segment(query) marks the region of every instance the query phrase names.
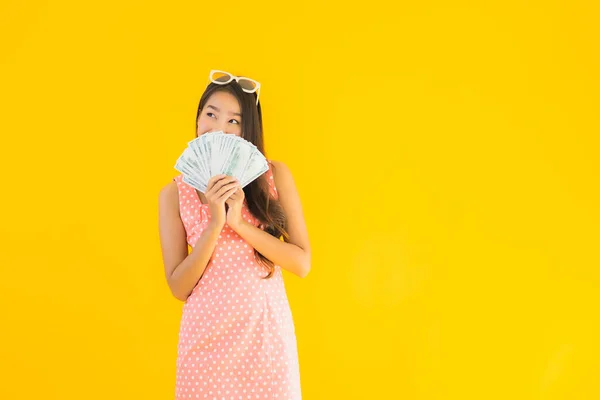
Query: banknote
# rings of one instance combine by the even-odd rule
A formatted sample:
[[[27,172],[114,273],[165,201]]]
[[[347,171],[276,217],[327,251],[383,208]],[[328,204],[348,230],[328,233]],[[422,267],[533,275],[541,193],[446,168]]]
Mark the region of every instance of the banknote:
[[[241,182],[243,176],[254,152],[255,146],[245,141],[235,141],[232,146],[232,150],[228,153],[229,155],[225,163],[222,172],[227,175],[236,177]]]
[[[247,166],[240,180],[242,188],[253,181],[269,169],[268,164],[258,149],[255,148],[253,153]]]
[[[192,151],[196,160],[198,167],[198,172],[203,178],[203,180],[207,180],[210,174],[207,166],[204,161],[204,157],[202,157],[202,153],[199,147],[199,142],[195,140],[191,140],[193,141],[188,142],[188,146]]]
[[[205,193],[210,178],[216,175],[223,174],[236,177],[240,182],[241,186],[244,187],[259,177],[268,170],[268,164],[265,157],[254,144],[236,135],[226,134],[222,131],[216,131],[203,134],[187,143],[187,146],[175,162],[175,169],[184,174],[184,182]]]
[[[184,174],[182,180],[186,183],[196,188],[203,193],[205,193],[207,188],[206,189],[206,185],[202,182],[198,181],[192,177],[189,176]]]

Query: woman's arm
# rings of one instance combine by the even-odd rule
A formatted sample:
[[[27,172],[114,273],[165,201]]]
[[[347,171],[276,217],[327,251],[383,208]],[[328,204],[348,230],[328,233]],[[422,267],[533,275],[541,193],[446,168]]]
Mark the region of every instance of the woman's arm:
[[[202,276],[215,249],[221,228],[217,227],[209,222],[207,226],[194,245],[192,252],[188,254],[188,248],[185,229],[179,213],[179,202],[176,182],[172,182],[161,190],[159,197],[159,228],[162,254],[167,282],[174,297],[182,301],[186,300]]]
[[[271,161],[275,167],[273,176],[281,204],[288,220],[287,230],[290,237],[290,242],[286,243],[242,219],[240,225],[233,228],[237,233],[262,254],[276,264],[302,278],[306,277],[311,268],[311,252],[309,240],[300,199],[290,169],[281,161]]]

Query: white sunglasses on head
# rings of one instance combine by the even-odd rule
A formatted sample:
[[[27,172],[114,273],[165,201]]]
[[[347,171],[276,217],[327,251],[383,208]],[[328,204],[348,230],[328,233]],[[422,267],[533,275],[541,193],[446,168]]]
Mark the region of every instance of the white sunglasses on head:
[[[257,98],[256,103],[258,106],[258,99],[260,92],[260,83],[252,79],[245,77],[239,77],[227,72],[218,70],[211,70],[209,74],[209,80],[216,84],[224,85],[229,83],[235,79],[237,83],[241,86],[244,92],[250,93],[257,92]]]

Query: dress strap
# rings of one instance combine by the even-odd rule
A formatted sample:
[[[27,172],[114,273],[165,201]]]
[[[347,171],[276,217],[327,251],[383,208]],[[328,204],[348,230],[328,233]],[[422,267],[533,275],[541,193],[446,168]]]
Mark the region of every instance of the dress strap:
[[[183,179],[183,174],[179,174],[173,178],[173,181],[175,181],[178,189],[179,205],[180,213],[183,214],[183,211],[186,206],[186,202],[184,201],[189,192],[188,188],[184,186],[185,184],[182,179]]]

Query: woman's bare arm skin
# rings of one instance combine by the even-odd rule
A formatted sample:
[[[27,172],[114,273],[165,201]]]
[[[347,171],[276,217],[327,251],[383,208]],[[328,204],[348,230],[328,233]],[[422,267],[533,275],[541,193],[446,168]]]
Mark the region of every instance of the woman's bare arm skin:
[[[198,239],[189,255],[185,229],[179,213],[179,202],[177,186],[175,182],[171,182],[162,189],[159,195],[159,227],[162,255],[166,279],[170,289],[175,298],[185,301],[201,278],[213,254],[222,227],[218,227],[210,222]]]

